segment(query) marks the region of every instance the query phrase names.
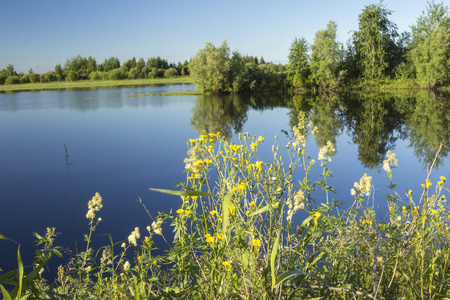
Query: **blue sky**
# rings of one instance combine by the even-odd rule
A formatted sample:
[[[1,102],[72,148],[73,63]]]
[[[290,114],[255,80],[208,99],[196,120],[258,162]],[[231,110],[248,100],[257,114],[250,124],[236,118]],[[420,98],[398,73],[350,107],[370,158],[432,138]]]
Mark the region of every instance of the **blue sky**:
[[[112,56],[117,56],[122,63],[133,57],[146,59],[155,56],[160,56],[170,62],[189,60],[207,41],[219,46],[226,39],[232,51],[236,50],[245,55],[263,56],[267,62],[286,63],[290,45],[295,37],[304,37],[312,44],[316,32],[325,28],[330,19],[338,24],[338,40],[345,44],[351,35],[350,31],[358,29],[358,16],[364,7],[380,1],[356,0],[322,0],[310,1],[299,0],[275,1],[257,0],[188,1],[168,0],[127,1],[103,0],[0,0],[0,69],[11,63],[18,72],[27,72],[30,67],[36,72],[46,72],[53,69],[56,64],[64,65],[66,59],[78,55],[85,57],[92,56],[99,63]],[[407,31],[426,8],[426,0],[384,0],[385,6],[393,12],[389,19],[398,25],[399,32]]]

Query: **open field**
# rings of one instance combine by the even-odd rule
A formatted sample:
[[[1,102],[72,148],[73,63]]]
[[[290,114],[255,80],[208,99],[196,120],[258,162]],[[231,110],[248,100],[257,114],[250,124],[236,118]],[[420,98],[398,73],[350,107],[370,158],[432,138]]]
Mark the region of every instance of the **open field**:
[[[166,78],[144,79],[138,79],[112,80],[92,81],[88,80],[71,82],[60,82],[38,83],[33,83],[9,85],[0,85],[0,92],[28,91],[35,90],[65,89],[70,88],[95,88],[108,87],[123,86],[146,85],[151,85],[184,84],[189,84],[193,83],[190,77],[176,77],[174,78]]]

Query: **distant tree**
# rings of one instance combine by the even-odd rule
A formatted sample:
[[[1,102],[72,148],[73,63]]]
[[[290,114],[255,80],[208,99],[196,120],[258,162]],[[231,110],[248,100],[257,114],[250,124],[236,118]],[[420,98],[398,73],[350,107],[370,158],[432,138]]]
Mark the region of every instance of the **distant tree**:
[[[247,67],[243,58],[239,52],[235,51],[232,55],[229,61],[229,69],[227,81],[228,83],[228,89],[233,93],[238,93],[243,90],[249,88],[249,72]]]
[[[101,80],[103,79],[103,75],[104,73],[100,71],[94,71],[96,72],[91,72],[89,75],[89,79],[94,81],[95,80]]]
[[[288,74],[288,80],[290,81],[294,88],[299,89],[306,88],[308,84],[309,80],[310,72],[309,57],[308,53],[309,49],[306,39],[304,38],[299,39],[295,38],[290,48],[289,57],[288,55],[289,62],[287,70]]]
[[[259,61],[260,64],[266,64],[265,60],[264,59],[262,55]]]
[[[142,71],[146,66],[144,59],[141,57],[136,63],[136,67],[138,70],[140,74]],[[146,78],[144,77],[146,76],[142,77],[142,78]]]
[[[6,76],[10,77],[8,76],[16,76],[18,75],[16,71],[15,72],[14,68],[12,64],[8,64],[10,65],[7,65],[5,69],[3,70],[6,75]]]
[[[168,69],[169,67],[168,61],[164,59],[161,59],[160,56],[156,56],[158,57],[152,57],[148,59],[147,63],[147,67],[150,68],[164,69]]]
[[[26,74],[20,77],[20,82],[21,84],[30,83],[29,78],[29,74]]]
[[[6,79],[5,83],[6,85],[19,84],[20,82],[20,77],[16,75],[11,75],[13,76],[8,76]]]
[[[111,57],[107,59],[101,64],[100,70],[104,72],[108,72],[112,70],[120,68],[120,62],[118,58],[116,57]]]
[[[428,86],[428,88],[433,88],[437,85],[442,85],[445,81],[449,80],[450,56],[450,19],[448,11],[448,7],[441,4],[436,4],[433,2],[428,2],[427,9],[418,19],[416,24],[411,27],[413,35],[411,44],[412,48],[410,57],[416,71],[417,80]]]
[[[336,36],[337,26],[335,22],[331,21],[327,25],[327,29],[318,31],[315,37],[314,43],[311,47],[312,52],[311,59],[311,73],[316,85],[325,89],[331,89],[337,87],[342,82],[345,71],[339,70],[343,56],[343,52],[342,45],[336,41]]]
[[[123,67],[127,70],[125,71],[129,71],[131,69],[136,67],[136,60],[134,56],[133,58],[126,61],[123,65]]]
[[[357,58],[357,64],[362,76],[367,79],[371,79],[380,78],[386,75],[390,69],[395,66],[390,66],[389,62],[392,61],[392,57],[395,43],[394,39],[398,36],[396,25],[389,20],[387,16],[391,15],[391,11],[385,8],[381,2],[378,4],[372,4],[365,7],[359,17],[359,31],[354,32],[354,37],[355,50]]]
[[[176,68],[170,68],[166,70],[165,69],[164,76],[165,77],[167,78],[176,76],[178,72]]]
[[[67,75],[66,80],[69,81],[74,82],[72,81],[77,81],[78,79],[78,73],[76,71],[70,70]]]
[[[128,79],[138,79],[140,75],[140,74],[139,70],[135,67],[133,68],[131,68],[128,73]]]
[[[87,71],[87,75],[88,75],[92,72],[94,72],[97,68],[97,63],[95,59],[90,56],[89,57],[87,60],[86,67]]]
[[[5,73],[1,72],[0,73],[0,85],[4,85],[6,81],[7,77]]]
[[[192,58],[189,64],[190,75],[198,89],[203,92],[217,94],[225,89],[227,85],[226,76],[229,70],[229,64],[230,50],[226,41],[224,41],[221,46],[216,48],[212,43],[206,43],[205,48],[199,50],[196,55]]]

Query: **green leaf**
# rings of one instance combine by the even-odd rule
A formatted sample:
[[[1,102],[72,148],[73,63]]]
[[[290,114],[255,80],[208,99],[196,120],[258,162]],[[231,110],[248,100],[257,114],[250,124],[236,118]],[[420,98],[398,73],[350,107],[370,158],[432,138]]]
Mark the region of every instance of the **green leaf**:
[[[270,261],[271,268],[272,282],[272,289],[275,285],[276,280],[275,267],[275,262],[277,254],[280,238],[281,234],[281,230],[279,230],[277,236],[273,245]]]
[[[3,285],[0,284],[0,288],[2,292],[3,296],[4,299],[7,300],[12,300],[11,296],[10,295],[3,286]]]
[[[222,233],[225,235],[227,231],[228,222],[229,218],[229,214],[228,212],[232,196],[232,195],[233,194],[229,193],[224,197],[222,205],[222,218],[223,222],[222,226]]]
[[[277,202],[270,204],[267,205],[251,213],[250,216],[258,215],[259,214],[269,211],[270,208],[277,209],[280,203],[280,201],[277,201]]]
[[[278,278],[273,286],[274,287],[275,287],[288,279],[292,277],[301,275],[304,274],[300,271],[294,270],[285,273],[279,277]]]
[[[13,242],[17,244],[20,244],[15,241],[7,237],[0,234],[0,239],[8,240]]]
[[[198,191],[179,191],[162,189],[150,188],[149,190],[163,193],[180,196],[195,196],[218,197],[216,195],[204,192]]]

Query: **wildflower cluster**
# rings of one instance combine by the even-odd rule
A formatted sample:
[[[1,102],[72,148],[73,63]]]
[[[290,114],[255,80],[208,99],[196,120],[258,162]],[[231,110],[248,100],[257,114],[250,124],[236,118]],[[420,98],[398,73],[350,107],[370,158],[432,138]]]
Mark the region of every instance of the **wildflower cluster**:
[[[288,207],[286,220],[289,221],[287,222],[292,221],[293,216],[296,212],[297,211],[305,208],[305,203],[304,205],[305,197],[304,193],[302,190],[298,190],[298,191],[294,196],[292,201],[292,199],[288,199],[287,198],[286,203]]]
[[[88,211],[86,215],[86,218],[91,220],[92,221],[95,217],[95,212],[100,210],[103,207],[102,202],[102,198],[98,192],[94,195],[94,196],[88,203]]]
[[[396,158],[396,154],[394,153],[390,150],[388,150],[386,155],[387,157],[387,159],[383,160],[383,169],[388,173],[388,177],[391,173],[392,175],[392,168],[398,167],[398,159]]]
[[[361,196],[369,196],[370,194],[372,178],[373,177],[369,176],[365,173],[361,178],[359,182],[360,183],[356,182],[354,184],[354,188],[351,189],[351,195],[354,196],[356,195]]]
[[[131,233],[128,237],[128,241],[130,245],[131,244],[135,246],[137,246],[137,239],[141,238],[140,237],[140,231],[138,227],[136,227]]]
[[[151,227],[152,228],[154,233],[158,235],[162,235],[162,229],[161,227],[163,223],[163,220],[159,218],[157,220],[152,222]],[[148,230],[150,234],[151,232],[149,226],[147,229]]]
[[[332,161],[331,157],[334,155],[335,155],[336,150],[332,142],[330,141],[328,141],[326,145],[319,150],[318,159],[323,162],[327,162],[326,161],[330,162]]]

